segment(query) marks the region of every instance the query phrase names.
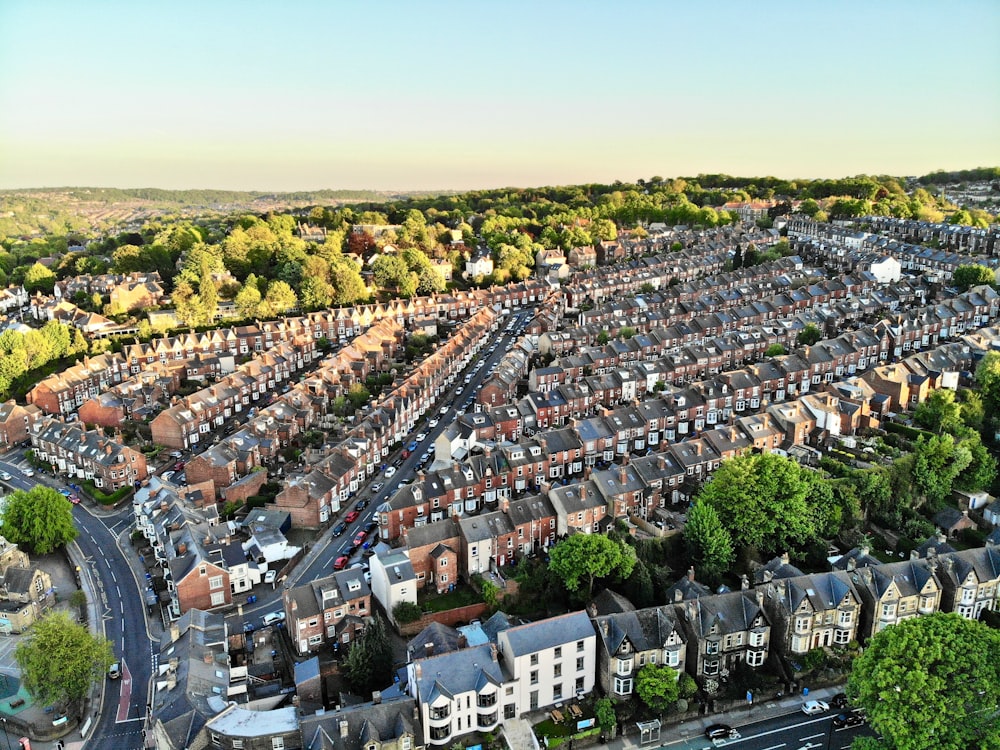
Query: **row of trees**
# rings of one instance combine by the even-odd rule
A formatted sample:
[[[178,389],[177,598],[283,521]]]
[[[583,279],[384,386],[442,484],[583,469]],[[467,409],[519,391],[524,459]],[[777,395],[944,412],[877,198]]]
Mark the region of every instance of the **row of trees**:
[[[24,331],[8,329],[0,333],[0,400],[5,400],[21,381],[37,379],[36,375],[54,362],[86,353],[88,349],[87,343],[78,329],[69,327],[59,321],[49,321],[42,328]]]

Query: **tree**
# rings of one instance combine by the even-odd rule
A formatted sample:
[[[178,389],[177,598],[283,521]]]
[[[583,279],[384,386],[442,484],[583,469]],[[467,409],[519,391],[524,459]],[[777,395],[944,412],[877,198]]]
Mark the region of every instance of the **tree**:
[[[638,672],[636,680],[636,693],[645,704],[653,711],[657,713],[662,713],[674,705],[679,698],[678,677],[678,672],[666,665],[654,664],[645,664]]]
[[[809,323],[797,334],[796,341],[798,345],[812,346],[822,339],[822,333],[816,324]]]
[[[8,496],[3,512],[3,517],[0,523],[0,534],[11,542],[28,547],[36,554],[45,555],[75,539],[78,533],[72,515],[72,505],[55,490],[43,485],[36,485],[27,491],[17,489]]]
[[[56,275],[49,269],[39,262],[35,262],[25,273],[23,283],[26,290],[30,293],[37,291],[42,291],[51,295],[56,279]]]
[[[431,265],[428,265],[418,272],[418,276],[417,291],[423,294],[429,294],[443,291],[446,286],[444,278],[440,272]]]
[[[256,275],[250,274],[244,282],[242,287],[236,295],[234,299],[234,303],[241,316],[245,318],[257,317],[261,306],[262,298]]]
[[[68,708],[74,704],[81,705],[95,681],[102,680],[114,660],[111,643],[103,637],[92,635],[86,627],[75,622],[67,612],[53,611],[34,623],[16,648],[14,654],[24,685],[37,701],[44,705],[53,704]]]
[[[269,283],[266,295],[262,305],[269,315],[280,315],[298,306],[298,299],[296,294],[286,282],[279,280],[274,280]]]
[[[617,717],[612,700],[608,698],[601,698],[596,701],[594,710],[597,723],[602,733],[606,735],[612,731],[617,725]]]
[[[392,683],[392,666],[393,662],[392,647],[383,620],[376,614],[368,620],[363,635],[352,644],[344,663],[345,676],[352,691],[355,695],[368,696],[372,692]]]
[[[975,492],[990,488],[997,475],[997,463],[996,459],[983,444],[978,433],[973,433],[967,438],[962,440],[960,444],[968,449],[970,454],[970,463],[958,473],[955,479],[954,486],[966,491]]]
[[[405,283],[409,277],[409,269],[404,259],[398,255],[384,254],[376,258],[372,265],[373,278],[380,288],[387,289],[397,289]]]
[[[399,624],[404,624],[417,621],[423,615],[420,606],[412,602],[404,601],[400,601],[392,608],[392,616],[394,621]]]
[[[953,432],[955,428],[961,424],[961,408],[955,399],[955,392],[949,389],[939,389],[932,392],[915,410],[913,416],[914,421],[926,429],[935,432]]]
[[[331,280],[335,289],[334,301],[339,304],[352,304],[368,297],[368,290],[357,268],[353,262],[346,259],[331,268]]]
[[[914,446],[912,476],[913,487],[918,496],[924,499],[932,511],[938,510],[951,493],[956,477],[972,463],[972,454],[969,447],[961,443],[957,443],[952,435],[944,434],[926,438],[921,436]]]
[[[629,577],[636,562],[635,552],[633,548],[621,542],[613,540],[602,534],[590,534],[578,533],[560,542],[550,551],[550,570],[562,579],[568,591],[578,591],[583,578],[587,583],[586,595],[589,599],[593,589],[593,583],[596,578],[603,578],[614,575],[622,580]]]
[[[993,270],[986,266],[980,265],[961,265],[955,269],[952,275],[952,284],[958,288],[959,292],[965,292],[971,287],[983,284],[992,285],[996,283],[996,277]]]
[[[959,750],[1000,747],[1000,721],[994,709],[1000,700],[1000,633],[977,621],[965,619],[954,613],[936,613],[902,621],[877,633],[871,640],[863,654],[854,661],[847,686],[848,696],[866,711],[872,728],[885,737],[890,747]]]
[[[809,499],[810,485],[803,477],[804,470],[794,460],[775,454],[746,454],[724,461],[708,483],[699,491],[698,500],[714,508],[724,528],[728,530],[737,547],[751,547],[772,552],[783,551],[794,545],[805,543],[815,536]]]
[[[770,357],[781,356],[787,354],[787,352],[784,346],[778,343],[776,343],[771,345],[765,350],[764,355],[766,357]]]
[[[349,388],[347,396],[351,404],[356,411],[361,408],[369,401],[371,394],[361,383],[355,382]]]
[[[683,535],[688,552],[697,569],[714,580],[728,570],[735,558],[732,539],[729,533],[722,525],[714,508],[705,502],[696,502],[689,512]]]

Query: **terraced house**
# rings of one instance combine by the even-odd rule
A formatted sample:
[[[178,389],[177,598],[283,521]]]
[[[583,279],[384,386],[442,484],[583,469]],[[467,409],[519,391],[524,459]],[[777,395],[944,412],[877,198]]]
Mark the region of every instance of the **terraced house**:
[[[49,418],[34,424],[31,440],[37,459],[50,465],[53,470],[81,480],[93,481],[95,486],[108,493],[123,487],[128,487],[147,478],[146,458],[142,453],[106,437],[101,431],[84,429],[83,424],[66,424]]]

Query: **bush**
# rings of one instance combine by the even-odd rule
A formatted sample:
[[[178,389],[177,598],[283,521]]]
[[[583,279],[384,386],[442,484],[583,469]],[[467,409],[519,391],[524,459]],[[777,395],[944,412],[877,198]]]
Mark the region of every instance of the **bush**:
[[[84,480],[82,485],[86,493],[96,501],[103,505],[112,505],[116,504],[132,492],[132,487],[123,487],[110,494],[106,494],[102,491],[90,480]]]
[[[422,615],[422,610],[417,604],[403,601],[394,606],[392,612],[394,620],[399,624],[405,624],[417,621]]]
[[[977,528],[969,528],[961,530],[959,538],[962,543],[971,547],[978,547],[985,546],[986,538],[987,534]]]

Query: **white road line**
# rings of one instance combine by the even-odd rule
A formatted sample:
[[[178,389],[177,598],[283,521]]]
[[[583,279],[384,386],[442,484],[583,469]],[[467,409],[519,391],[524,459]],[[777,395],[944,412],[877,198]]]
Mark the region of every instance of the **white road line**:
[[[762,750],[778,750],[778,749],[786,746],[786,743],[783,743],[776,745],[765,748]]]
[[[120,602],[122,598],[122,597],[120,589],[117,585],[116,587],[116,591],[118,595]]]
[[[125,638],[123,633],[122,640],[122,653],[126,652],[125,651]]]
[[[816,734],[810,736],[799,738],[800,741],[804,741],[826,736],[827,734],[825,731],[824,733]]]
[[[117,583],[117,579],[114,571],[112,568],[111,572],[111,576],[113,580],[113,581]]]
[[[122,623],[123,635],[126,628],[126,622],[124,616],[122,619]]]

